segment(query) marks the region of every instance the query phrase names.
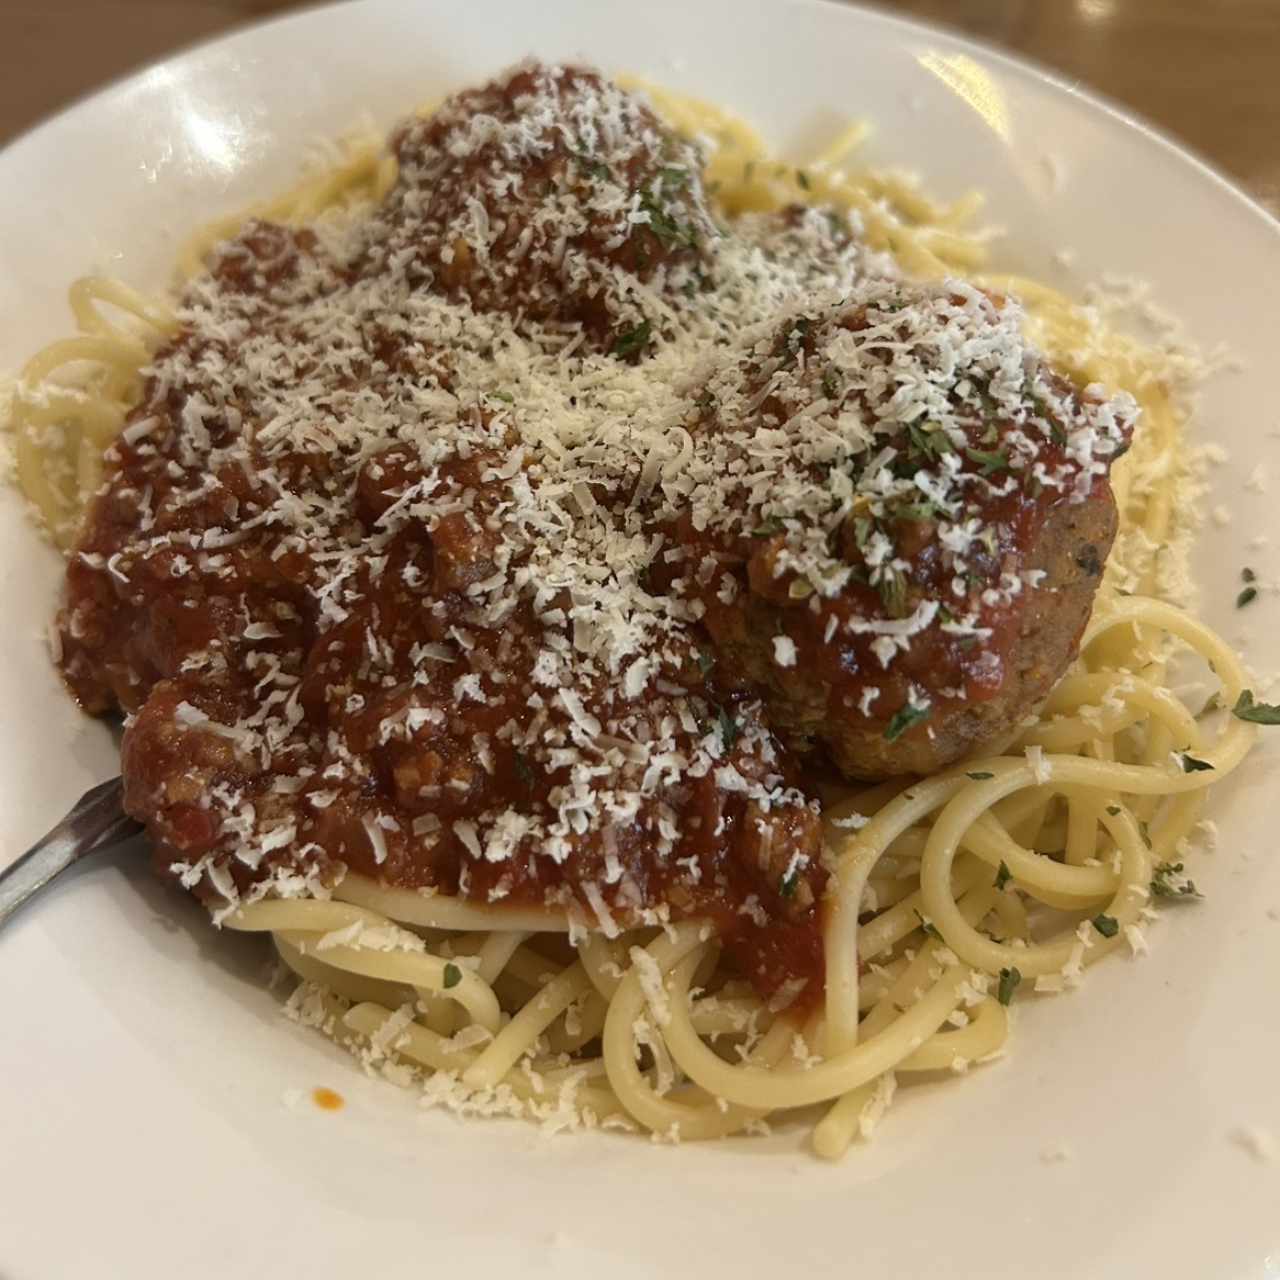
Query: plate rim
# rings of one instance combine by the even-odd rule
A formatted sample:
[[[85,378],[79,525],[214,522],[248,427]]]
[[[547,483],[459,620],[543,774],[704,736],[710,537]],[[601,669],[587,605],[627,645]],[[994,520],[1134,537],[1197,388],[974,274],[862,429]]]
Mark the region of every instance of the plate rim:
[[[865,19],[877,24],[879,29],[887,33],[885,39],[900,46],[910,39],[919,37],[923,34],[945,41],[948,48],[978,53],[995,68],[1015,74],[1023,83],[1036,88],[1050,87],[1055,98],[1064,104],[1092,109],[1091,118],[1103,120],[1114,135],[1110,145],[1126,145],[1140,148],[1152,163],[1168,163],[1164,159],[1170,152],[1192,162],[1189,170],[1179,165],[1170,167],[1176,174],[1179,182],[1192,183],[1207,191],[1197,174],[1214,179],[1210,185],[1215,193],[1224,189],[1244,206],[1264,215],[1261,225],[1272,232],[1280,231],[1280,223],[1230,180],[1199,159],[1187,149],[1119,108],[1111,106],[1102,96],[1080,91],[1035,64],[1001,52],[983,43],[956,36],[927,24],[886,14],[863,5],[830,4],[823,0],[789,0],[769,6],[777,10],[846,8],[855,22]],[[80,108],[106,102],[157,67],[163,67],[243,39],[251,39],[262,30],[293,22],[305,23],[316,20],[316,14],[323,21],[340,7],[334,3],[317,6],[263,21],[244,24],[233,30],[193,44],[145,67],[136,69],[78,100],[37,125],[0,151],[0,173],[4,173],[4,165],[10,158],[11,147],[18,142],[29,143],[35,135],[41,148],[51,146],[51,140],[41,135],[42,131],[57,124]],[[701,1173],[732,1163],[747,1165],[750,1159],[730,1148],[714,1152],[704,1149],[692,1153],[681,1165],[671,1167],[696,1180]],[[580,1167],[584,1168],[593,1163],[598,1168],[632,1167],[631,1151],[624,1154],[618,1146],[611,1144],[586,1155]],[[807,1161],[808,1157],[801,1152],[789,1150],[785,1153],[772,1152],[779,1158],[774,1172],[775,1186],[812,1186],[809,1177],[802,1183],[791,1178],[790,1156]],[[1060,1195],[1064,1186],[1072,1186],[1072,1182],[1063,1183],[1057,1179],[1078,1177],[1081,1169],[1068,1166],[1058,1172],[1045,1175],[1045,1180],[1035,1185],[1049,1195]],[[839,1190],[856,1193],[860,1185],[860,1179],[852,1168],[846,1165],[844,1179],[839,1173],[827,1174],[832,1180],[827,1189],[829,1194]],[[550,1173],[566,1169],[574,1170],[577,1163],[572,1155],[558,1154],[544,1161],[543,1169]],[[1194,945],[1186,946],[1190,939],[1179,941],[1165,937],[1159,950],[1163,953],[1194,950]],[[586,1253],[579,1254],[576,1247],[566,1260],[566,1274],[579,1275],[578,1265],[581,1260],[592,1261]],[[381,8],[385,11],[409,7],[407,0],[368,0],[370,8]],[[1035,1178],[1038,1174],[1033,1163],[1030,1169],[1009,1166],[1005,1174],[1011,1181],[1023,1177]],[[1099,1265],[1099,1273],[1114,1274],[1111,1269],[1115,1264],[1110,1243],[1104,1256],[1093,1258]],[[1059,1035],[1070,1034],[1075,1011],[1065,1009],[1059,1015]],[[938,1124],[931,1134],[931,1141],[947,1145],[948,1124]],[[475,1152],[482,1152],[494,1146],[507,1150],[505,1142],[497,1143],[485,1138],[475,1143]],[[694,1267],[698,1263],[695,1255],[674,1269],[673,1274],[686,1274],[685,1267]],[[282,1045],[288,1029],[274,1024],[270,1030],[273,1038],[279,1035]],[[970,1256],[966,1248],[958,1252],[957,1261],[964,1271],[966,1261]],[[832,1248],[832,1239],[825,1236],[814,1244],[823,1250]],[[369,1145],[381,1132],[381,1126],[370,1124],[369,1129]],[[1086,1254],[1083,1261],[1077,1257],[1075,1265],[1087,1267],[1092,1254]],[[509,1228],[500,1228],[494,1233],[501,1237],[508,1237]],[[509,1147],[514,1156],[522,1144],[512,1141]],[[707,1267],[706,1274],[716,1273],[714,1265],[708,1262],[701,1264]],[[1280,248],[1280,241],[1269,235],[1267,243]],[[1139,132],[1136,138],[1122,125],[1131,125]],[[95,914],[106,915],[100,903],[95,909]],[[646,1154],[642,1149],[635,1160],[643,1161]],[[115,1237],[113,1253],[120,1248],[120,1241]],[[282,1046],[279,1060],[282,1064],[285,1060],[285,1051]],[[594,1145],[591,1139],[585,1139],[583,1146]],[[1124,1264],[1130,1255],[1126,1254],[1118,1260]],[[1217,870],[1225,875],[1225,868],[1220,863]],[[388,1114],[401,1109],[387,1107]],[[1072,1270],[1073,1276],[1087,1273]],[[1236,207],[1236,202],[1231,201],[1226,207]],[[355,1092],[355,1076],[350,1081]],[[1266,1178],[1271,1171],[1260,1171]],[[931,1111],[935,1121],[939,1112]],[[113,1270],[102,1274],[119,1274]],[[814,1253],[815,1258],[821,1257],[822,1253]],[[1151,143],[1163,144],[1152,148]],[[964,1104],[960,1103],[958,1109],[963,1110]],[[143,867],[142,874],[150,874]],[[601,1259],[595,1259],[598,1268]],[[207,1274],[200,1268],[198,1274]],[[451,1256],[446,1249],[446,1258]]]
[[[1025,79],[1047,85],[1094,112],[1133,131],[1186,164],[1259,219],[1273,233],[1280,237],[1280,218],[1215,161],[1159,123],[1081,79],[1074,79],[1034,58],[928,19],[894,13],[862,0],[767,0],[767,7],[833,11],[907,35],[940,39],[964,52],[977,53]],[[158,70],[267,30],[294,24],[303,25],[338,10],[353,12],[368,8],[417,7],[405,0],[324,0],[292,10],[238,23],[223,31],[185,43],[166,54],[126,70],[36,120],[0,147],[0,173],[16,151],[44,143],[43,135],[61,127],[78,114],[114,96]]]

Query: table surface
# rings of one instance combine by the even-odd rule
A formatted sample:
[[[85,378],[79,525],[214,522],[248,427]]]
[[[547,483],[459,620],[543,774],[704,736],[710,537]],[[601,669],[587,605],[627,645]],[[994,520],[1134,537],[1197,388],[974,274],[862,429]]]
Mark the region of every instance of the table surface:
[[[1069,79],[1100,91],[1158,124],[1227,173],[1271,210],[1280,214],[1280,0],[889,0],[882,8],[955,28],[1041,62]],[[298,7],[296,0],[4,0],[6,73],[0,80],[0,144],[66,103],[120,75],[193,42]]]

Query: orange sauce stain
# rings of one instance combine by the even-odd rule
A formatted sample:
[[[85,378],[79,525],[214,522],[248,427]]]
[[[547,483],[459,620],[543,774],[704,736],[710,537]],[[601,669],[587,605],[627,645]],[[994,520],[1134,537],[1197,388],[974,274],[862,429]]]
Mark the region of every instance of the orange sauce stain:
[[[323,1110],[332,1111],[340,1110],[346,1104],[342,1095],[326,1087],[318,1087],[312,1090],[312,1099],[316,1106]]]

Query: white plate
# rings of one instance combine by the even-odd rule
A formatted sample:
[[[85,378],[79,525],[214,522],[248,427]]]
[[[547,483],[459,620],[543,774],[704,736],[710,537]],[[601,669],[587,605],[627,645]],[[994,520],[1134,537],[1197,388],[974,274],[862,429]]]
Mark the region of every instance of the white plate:
[[[942,1087],[915,1089],[874,1140],[834,1168],[810,1158],[798,1134],[677,1149],[611,1136],[548,1139],[514,1122],[466,1123],[418,1110],[409,1095],[360,1076],[344,1054],[283,1020],[261,980],[265,953],[243,938],[216,936],[193,903],[153,882],[138,858],[109,858],[72,876],[0,935],[0,1273],[9,1278],[399,1275],[716,1276],[819,1273],[945,1277],[1252,1277],[1280,1275],[1280,1165],[1260,1163],[1230,1136],[1239,1127],[1280,1132],[1280,875],[1265,784],[1276,755],[1266,748],[1213,797],[1221,844],[1195,871],[1209,898],[1160,924],[1150,959],[1101,965],[1078,994],[1032,1003],[1021,1012],[1009,1060]],[[1009,229],[1001,261],[1072,287],[1110,272],[1143,276],[1204,346],[1227,343],[1244,367],[1208,388],[1197,430],[1232,450],[1211,481],[1231,523],[1207,530],[1200,548],[1205,614],[1236,640],[1246,617],[1255,637],[1246,654],[1264,674],[1278,667],[1280,610],[1274,591],[1239,618],[1230,608],[1243,563],[1274,579],[1271,497],[1244,484],[1256,463],[1280,473],[1273,368],[1280,228],[1210,171],[1136,123],[1036,71],[936,32],[869,13],[819,4],[744,5],[733,0],[655,0],[623,8],[580,0],[537,6],[488,0],[377,0],[300,14],[205,46],[127,80],[60,116],[0,154],[0,367],[65,329],[64,285],[91,267],[157,286],[188,227],[287,182],[305,141],[341,130],[367,111],[381,124],[446,88],[487,76],[524,53],[587,58],[737,106],[786,150],[840,118],[874,118],[876,159],[921,170],[943,195],[985,187],[994,219]],[[0,667],[0,862],[13,857],[88,784],[115,771],[108,733],[80,717],[60,692],[41,645],[59,569],[7,494],[0,506],[0,597],[6,602],[7,660]],[[284,1105],[285,1091],[325,1084],[347,1097],[341,1113]],[[1070,274],[1052,258],[1060,247],[1076,251]]]

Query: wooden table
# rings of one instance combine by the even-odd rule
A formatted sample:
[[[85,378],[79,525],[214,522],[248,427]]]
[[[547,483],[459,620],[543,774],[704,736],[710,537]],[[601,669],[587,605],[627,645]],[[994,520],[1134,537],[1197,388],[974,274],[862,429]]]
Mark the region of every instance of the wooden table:
[[[1276,213],[1280,213],[1280,0],[890,0],[884,8],[947,25],[1044,63],[1072,81],[1091,86],[1154,121],[1230,175]],[[193,41],[296,7],[296,0],[3,0],[5,73],[0,79],[0,143],[87,91]]]

